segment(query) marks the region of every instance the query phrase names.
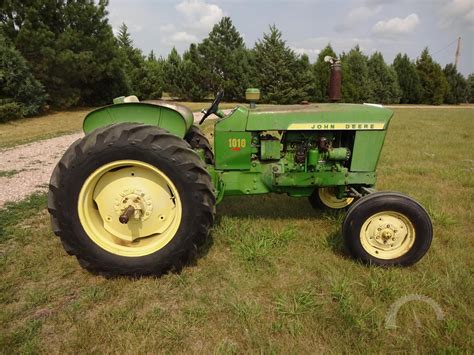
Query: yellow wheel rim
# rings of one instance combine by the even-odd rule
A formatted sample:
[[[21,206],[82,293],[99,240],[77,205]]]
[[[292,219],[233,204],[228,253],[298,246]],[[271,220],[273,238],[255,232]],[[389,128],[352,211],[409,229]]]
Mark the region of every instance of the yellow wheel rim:
[[[373,215],[366,220],[362,226],[360,233],[360,240],[362,245],[366,252],[375,257],[381,259],[394,259],[400,257],[408,252],[413,246],[416,236],[414,227],[410,220],[404,215],[400,213],[391,211],[385,211]]]
[[[93,242],[108,252],[121,256],[132,257],[138,257],[151,254],[159,250],[169,243],[175,235],[180,225],[182,216],[182,206],[178,191],[173,183],[162,171],[151,165],[140,161],[132,160],[119,160],[102,166],[93,172],[84,183],[79,194],[78,205],[78,212],[80,221],[86,233]],[[130,205],[135,209],[127,224],[120,223],[119,218],[124,212]]]
[[[323,204],[328,207],[334,209],[341,209],[346,207],[352,203],[354,199],[355,198],[339,198],[336,196],[336,192],[335,188],[331,187],[326,187],[324,188],[319,188],[318,193],[320,199]]]

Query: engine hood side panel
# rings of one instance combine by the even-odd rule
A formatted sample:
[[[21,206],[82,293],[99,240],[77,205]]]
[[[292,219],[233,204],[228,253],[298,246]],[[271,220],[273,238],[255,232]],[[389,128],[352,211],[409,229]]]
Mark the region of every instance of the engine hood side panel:
[[[318,104],[316,105],[301,105],[281,106],[266,111],[254,110],[250,111],[247,123],[246,130],[251,131],[278,130],[385,130],[394,112],[385,108],[364,105],[348,104]]]

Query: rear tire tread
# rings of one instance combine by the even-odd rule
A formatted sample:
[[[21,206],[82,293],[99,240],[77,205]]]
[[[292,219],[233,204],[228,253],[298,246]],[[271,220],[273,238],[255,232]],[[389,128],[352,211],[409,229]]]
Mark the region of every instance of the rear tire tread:
[[[214,154],[210,143],[206,136],[202,132],[197,126],[193,125],[189,130],[185,137],[185,139],[190,145],[193,149],[203,149],[206,163],[213,165],[215,160],[214,159]]]
[[[210,227],[213,223],[215,215],[215,198],[211,179],[198,155],[190,149],[186,142],[162,129],[156,127],[137,124],[121,123],[97,129],[74,143],[66,152],[54,170],[49,185],[48,208],[51,218],[54,233],[60,238],[65,250],[71,255],[75,255],[81,265],[89,271],[109,276],[120,275],[127,275],[131,276],[152,274],[160,275],[171,270],[181,270],[183,266],[194,260],[197,254],[195,249],[205,241]],[[106,266],[99,260],[92,257],[76,243],[71,227],[71,216],[61,208],[62,195],[67,192],[63,191],[64,180],[67,173],[83,155],[99,155],[108,146],[120,146],[133,145],[145,150],[152,150],[152,147],[161,147],[160,155],[171,162],[180,161],[178,165],[187,184],[191,184],[194,191],[199,191],[195,197],[194,215],[193,220],[199,222],[191,241],[187,242],[187,248],[175,250],[167,257],[165,262],[151,269],[133,268],[123,268]]]

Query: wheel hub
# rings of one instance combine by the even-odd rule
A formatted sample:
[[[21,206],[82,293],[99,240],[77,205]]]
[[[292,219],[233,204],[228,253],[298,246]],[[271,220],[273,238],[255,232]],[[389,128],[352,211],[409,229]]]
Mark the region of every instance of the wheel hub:
[[[393,232],[391,229],[385,229],[381,234],[382,240],[383,238],[384,243],[390,239],[392,238],[393,234],[394,230]]]
[[[413,244],[415,236],[414,227],[407,217],[399,213],[390,211],[376,214],[368,218],[363,225],[361,229],[360,236],[362,245],[368,253],[378,258],[385,259],[389,259],[398,257],[404,254],[410,249]]]
[[[134,208],[134,212],[130,219],[131,222],[134,219],[144,221],[149,218],[153,211],[153,204],[151,196],[147,196],[145,192],[139,189],[131,190],[133,189],[125,189],[119,194],[115,200],[114,208],[117,215],[121,215],[130,205]]]
[[[110,163],[101,167],[91,174],[84,184],[80,194],[78,205],[79,215],[83,226],[88,235],[96,244],[113,253],[126,256],[137,256],[146,255],[166,245],[176,233],[181,221],[181,203],[176,188],[165,174],[153,166],[144,162],[128,160],[123,160]]]

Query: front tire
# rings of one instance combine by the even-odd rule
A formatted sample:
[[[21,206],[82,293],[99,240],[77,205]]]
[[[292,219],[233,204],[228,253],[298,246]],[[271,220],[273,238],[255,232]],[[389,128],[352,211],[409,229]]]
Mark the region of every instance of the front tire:
[[[314,190],[312,194],[308,197],[309,201],[313,208],[323,210],[342,210],[350,206],[354,202],[354,198],[351,197],[339,198],[336,195],[336,187],[321,187]]]
[[[48,202],[54,233],[59,236],[67,253],[76,256],[82,266],[93,272],[109,275],[160,275],[170,270],[179,270],[196,256],[196,247],[205,240],[215,215],[215,201],[210,177],[196,153],[191,150],[185,141],[157,127],[126,123],[117,124],[96,130],[77,141],[68,149],[56,167],[51,178]],[[134,210],[127,224],[120,222],[119,218],[130,205]]]
[[[431,243],[433,234],[432,223],[426,210],[416,201],[402,194],[391,192],[377,192],[362,198],[351,206],[343,222],[342,233],[346,244],[349,250],[354,257],[366,263],[387,266],[395,265],[402,266],[409,266],[420,260],[427,252]]]

